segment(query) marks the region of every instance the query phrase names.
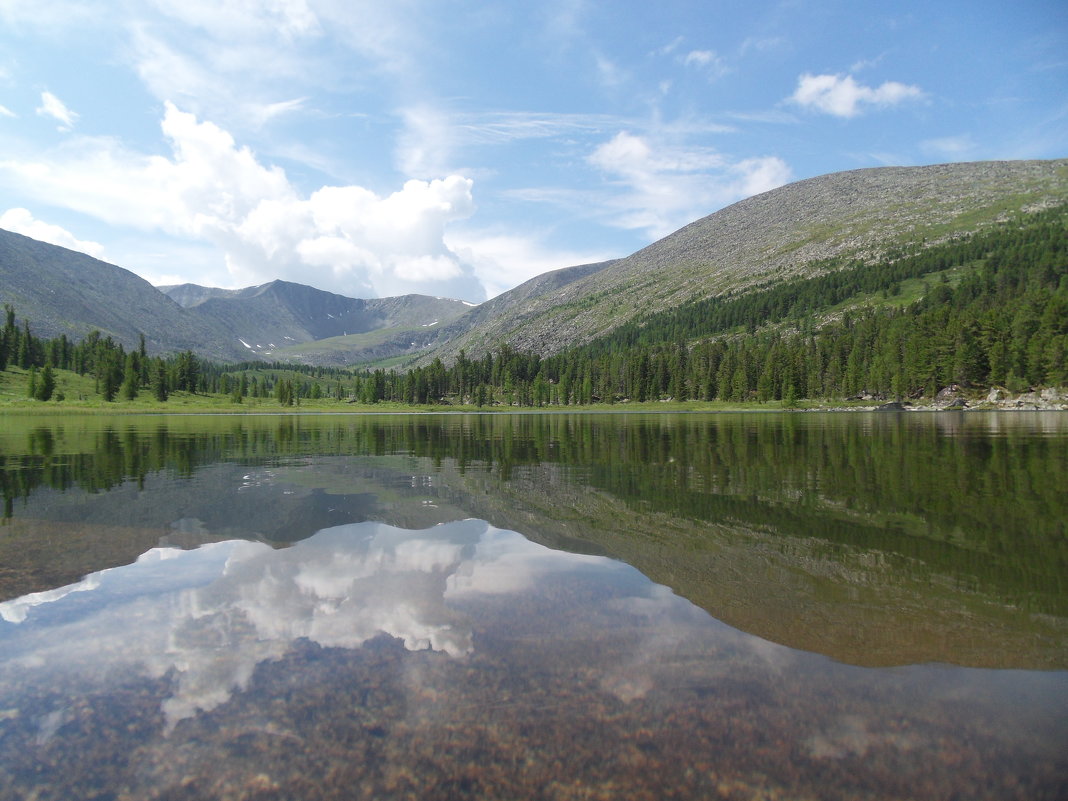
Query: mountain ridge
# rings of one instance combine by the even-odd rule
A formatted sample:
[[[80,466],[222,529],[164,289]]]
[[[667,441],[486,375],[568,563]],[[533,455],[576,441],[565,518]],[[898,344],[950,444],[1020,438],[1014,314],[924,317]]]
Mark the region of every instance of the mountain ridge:
[[[282,280],[234,290],[187,284],[156,287],[130,271],[80,252],[0,229],[0,303],[14,306],[18,318],[29,321],[33,335],[49,339],[65,335],[76,342],[95,330],[133,350],[143,334],[149,351],[164,355],[188,350],[211,361],[230,362],[263,359],[307,361],[292,347],[344,335],[389,329],[398,332],[423,332],[426,326],[450,322],[471,308],[465,301],[414,294],[389,298],[357,299]],[[333,351],[329,364],[348,364],[371,358],[412,354],[414,345],[426,345],[398,335],[387,346],[376,345],[371,356],[360,343]]]
[[[301,357],[301,345],[384,329],[415,330],[444,321],[451,321],[468,310],[469,306],[463,301],[415,294],[386,298],[364,299],[352,298],[301,284],[280,280],[275,280],[262,285],[230,290],[188,284],[159,287],[160,291],[176,300],[189,310],[228,332],[247,352],[248,358],[277,358],[308,362],[316,360]],[[411,347],[398,340],[394,347],[385,349],[390,356],[411,352]],[[339,351],[351,358],[362,349]]]
[[[0,303],[13,305],[19,318],[29,320],[35,335],[50,338],[64,335],[78,340],[96,329],[129,347],[136,346],[142,333],[151,349],[164,352],[192,350],[208,358],[227,358],[230,354],[227,348],[218,346],[222,333],[200,318],[186,314],[181,306],[134,273],[80,252],[42,242],[20,234],[0,229]]]
[[[0,303],[11,303],[39,336],[84,336],[95,328],[132,348],[143,333],[153,352],[191,351],[204,358],[224,362],[266,359],[338,366],[405,358],[409,366],[454,362],[462,349],[473,359],[507,345],[519,351],[546,356],[606,334],[633,321],[710,298],[741,295],[775,282],[813,275],[848,263],[861,264],[970,233],[1013,214],[1068,201],[1068,160],[977,162],[851,170],[806,179],[745,199],[695,221],[626,257],[546,272],[476,307],[462,301],[418,295],[360,300],[281,280],[235,290],[184,284],[156,288],[129,271],[83,254],[0,230]]]
[[[992,223],[1017,210],[1036,210],[1068,199],[1068,159],[1042,161],[976,162],[909,167],[884,167],[833,173],[802,180],[743,200],[700,219],[626,257],[610,262],[607,267],[547,292],[512,303],[508,292],[500,296],[511,312],[477,325],[419,358],[418,365],[437,357],[450,363],[463,348],[469,356],[479,356],[503,344],[543,356],[561,351],[573,342],[592,339],[641,316],[713,296],[746,291],[766,280],[795,277],[834,257],[870,261],[901,245],[930,243]]]

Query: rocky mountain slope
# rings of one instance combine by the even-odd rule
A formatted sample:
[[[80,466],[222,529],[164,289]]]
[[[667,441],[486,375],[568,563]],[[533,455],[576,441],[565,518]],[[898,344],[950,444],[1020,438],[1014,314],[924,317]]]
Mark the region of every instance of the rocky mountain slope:
[[[164,354],[189,350],[207,359],[222,362],[256,359],[341,364],[412,353],[432,339],[426,332],[434,327],[447,324],[472,308],[463,301],[417,295],[365,300],[350,298],[282,280],[234,291],[187,284],[157,288],[130,271],[83,254],[0,229],[0,304],[12,304],[19,320],[30,320],[33,334],[47,339],[65,334],[76,342],[95,329],[132,349],[144,334],[149,352]],[[371,349],[360,337],[373,339]]]
[[[73,340],[79,340],[95,329],[129,347],[136,347],[143,332],[151,352],[175,352],[190,349],[205,357],[219,359],[231,358],[239,354],[227,341],[227,333],[204,318],[189,313],[142,278],[122,268],[68,249],[44,243],[16,233],[0,229],[0,304],[12,304],[20,320],[30,320],[34,335],[51,338],[65,334]]]
[[[302,348],[305,344],[383,330],[421,333],[425,328],[449,322],[469,310],[470,305],[458,300],[417,295],[374,299],[355,299],[294,283],[277,280],[264,285],[236,290],[227,290],[187,284],[159,287],[161,291],[213,326],[228,331],[230,340],[236,340],[246,351],[245,358],[290,359],[297,361],[347,364],[367,357],[357,340],[331,344],[328,348]],[[399,343],[385,355],[393,356],[410,351],[410,337],[399,335]],[[334,359],[314,358],[314,353],[334,354]]]
[[[453,333],[470,323],[466,331],[445,339],[422,362],[437,356],[449,363],[462,348],[475,357],[503,343],[545,355],[603,334],[630,320],[699,299],[747,291],[770,280],[816,273],[824,260],[836,257],[868,261],[899,247],[934,242],[975,229],[1016,212],[1068,201],[1068,159],[1049,161],[985,162],[869,169],[837,173],[801,181],[747,199],[697,221],[638,252],[547,291],[530,293],[524,285],[494,299],[501,313],[487,314],[480,309],[458,320]]]
[[[503,320],[512,328],[521,327],[530,311],[539,307],[538,299],[557,295],[573,283],[597,274],[619,261],[612,260],[563,268],[541,274],[508,291],[473,308],[450,324],[433,333],[433,342],[439,343],[434,355],[440,350],[451,354],[458,352],[459,347],[451,347],[452,340],[462,340],[471,330],[496,329]],[[432,355],[423,361],[433,359]]]

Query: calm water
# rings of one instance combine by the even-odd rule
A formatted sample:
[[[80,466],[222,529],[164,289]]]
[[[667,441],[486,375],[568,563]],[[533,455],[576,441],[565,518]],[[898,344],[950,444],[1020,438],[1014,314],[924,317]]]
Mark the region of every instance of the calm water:
[[[527,415],[0,418],[0,799],[666,799],[1061,799],[1068,790],[1068,414]]]

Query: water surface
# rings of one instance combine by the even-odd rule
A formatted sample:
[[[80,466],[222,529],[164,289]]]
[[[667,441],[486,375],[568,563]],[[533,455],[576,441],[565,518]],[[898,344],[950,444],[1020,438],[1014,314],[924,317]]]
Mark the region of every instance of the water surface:
[[[488,415],[3,419],[0,428],[4,512],[0,532],[0,798],[947,798],[1060,798],[1068,787],[1067,497],[1068,416],[1056,414],[946,415]]]

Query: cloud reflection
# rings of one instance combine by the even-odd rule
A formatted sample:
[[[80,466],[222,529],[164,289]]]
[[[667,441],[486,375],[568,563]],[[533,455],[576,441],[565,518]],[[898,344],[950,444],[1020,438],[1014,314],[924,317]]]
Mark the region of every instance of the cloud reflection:
[[[277,550],[259,542],[235,541],[211,544],[191,551],[155,548],[132,565],[94,573],[78,584],[6,602],[0,610],[8,626],[0,628],[0,640],[13,644],[0,666],[105,673],[139,666],[153,677],[171,676],[173,691],[163,704],[168,730],[184,719],[227,703],[233,693],[246,687],[259,663],[281,658],[300,637],[325,647],[357,648],[382,633],[399,639],[408,650],[431,650],[459,658],[474,649],[472,629],[462,601],[488,595],[528,592],[547,575],[614,563],[605,558],[556,552],[478,520],[468,520],[412,532],[373,522],[329,528],[289,548]],[[92,596],[91,602],[72,603],[74,594]]]

